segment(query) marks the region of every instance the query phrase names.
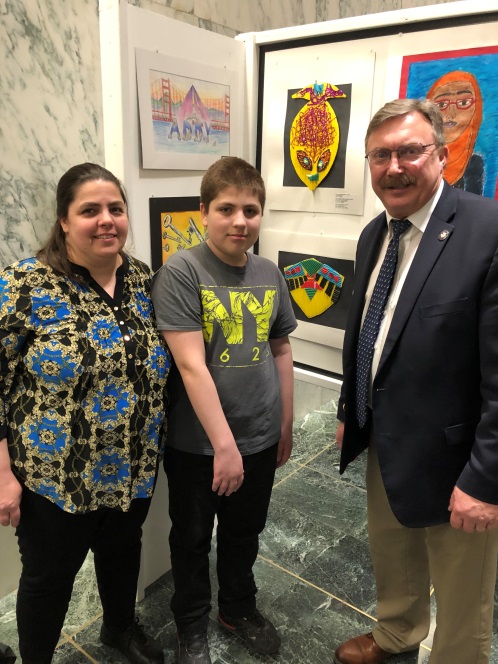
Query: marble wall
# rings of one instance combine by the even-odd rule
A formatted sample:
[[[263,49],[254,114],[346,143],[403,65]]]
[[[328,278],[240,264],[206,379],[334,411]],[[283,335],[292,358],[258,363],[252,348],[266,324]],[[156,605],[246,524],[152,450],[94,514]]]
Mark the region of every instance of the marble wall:
[[[238,33],[281,28],[335,19],[436,4],[454,0],[270,0],[240,0],[236,2],[229,0],[128,0],[129,3],[144,9],[157,12],[172,18],[190,23],[206,29],[230,36],[234,36]]]
[[[44,240],[54,217],[54,188],[59,177],[69,166],[84,161],[103,161],[102,107],[97,0],[2,0],[0,4],[0,60],[3,64],[0,74],[0,150],[2,157],[0,165],[0,266],[4,266],[19,258],[31,255]]]
[[[454,0],[316,0],[316,20],[317,22],[378,13],[386,11],[391,11],[423,6],[439,4],[442,2],[450,2]]]
[[[71,165],[85,161],[104,162],[98,7],[98,0],[0,0],[0,61],[4,64],[0,73],[0,147],[2,158],[0,165],[0,267],[33,254],[44,240],[54,219],[54,190],[59,177]],[[172,0],[127,0],[130,4],[231,37],[239,33],[278,28],[429,4],[436,4],[436,0],[271,0]],[[108,4],[119,0],[104,0]]]
[[[269,2],[265,0],[215,0],[128,0],[129,3],[142,8],[160,13],[171,18],[187,22],[218,33],[233,37],[238,33],[264,30],[312,23],[316,21],[316,0],[273,0]]]

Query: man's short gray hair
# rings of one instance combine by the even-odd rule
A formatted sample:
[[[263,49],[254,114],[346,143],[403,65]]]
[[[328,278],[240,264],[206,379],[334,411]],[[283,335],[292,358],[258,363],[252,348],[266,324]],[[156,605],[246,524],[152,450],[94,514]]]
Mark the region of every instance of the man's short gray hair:
[[[440,110],[435,103],[429,100],[407,99],[397,99],[387,103],[375,113],[370,122],[365,137],[365,150],[369,138],[372,132],[389,120],[405,115],[409,113],[417,112],[423,115],[432,126],[436,147],[443,147],[446,143],[443,125],[443,117]]]

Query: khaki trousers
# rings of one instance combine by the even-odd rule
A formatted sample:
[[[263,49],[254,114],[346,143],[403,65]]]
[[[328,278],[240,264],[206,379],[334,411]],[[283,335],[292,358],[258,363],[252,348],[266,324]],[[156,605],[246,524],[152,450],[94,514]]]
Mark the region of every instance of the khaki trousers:
[[[437,607],[437,623],[429,664],[489,664],[497,565],[498,531],[467,533],[453,528],[448,524],[424,528],[408,528],[401,525],[395,517],[390,507],[381,476],[375,445],[371,443],[368,454],[367,471],[368,526],[369,542],[377,587],[377,609],[378,625],[373,632],[375,640],[381,648],[393,654],[416,649],[429,633],[430,621],[430,584],[432,579]]]

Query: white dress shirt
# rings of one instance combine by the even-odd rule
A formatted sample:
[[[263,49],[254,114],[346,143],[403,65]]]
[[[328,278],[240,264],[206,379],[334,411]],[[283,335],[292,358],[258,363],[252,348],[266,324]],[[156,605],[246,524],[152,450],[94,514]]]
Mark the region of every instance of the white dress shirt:
[[[441,195],[444,184],[442,180],[439,187],[432,198],[417,212],[409,216],[411,227],[401,235],[399,243],[398,260],[392,286],[374,349],[371,372],[369,402],[371,406],[371,386],[377,371],[385,341],[387,337],[397,303],[401,293],[403,285],[423,235],[433,211]],[[376,264],[371,274],[365,297],[363,316],[364,320],[378,275],[387,250],[388,244],[392,236],[392,230],[390,223],[392,217],[387,215],[387,232],[383,241]]]

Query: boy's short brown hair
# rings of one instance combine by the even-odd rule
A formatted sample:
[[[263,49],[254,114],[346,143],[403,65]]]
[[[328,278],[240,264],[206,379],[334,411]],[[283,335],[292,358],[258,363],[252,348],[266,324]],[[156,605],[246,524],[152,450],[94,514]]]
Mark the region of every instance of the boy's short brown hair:
[[[210,203],[224,190],[230,187],[235,187],[239,189],[247,188],[252,190],[253,195],[257,197],[260,203],[263,213],[266,197],[265,184],[258,170],[253,166],[241,158],[231,156],[227,157],[223,157],[210,166],[203,177],[200,190],[200,201],[208,213]]]

